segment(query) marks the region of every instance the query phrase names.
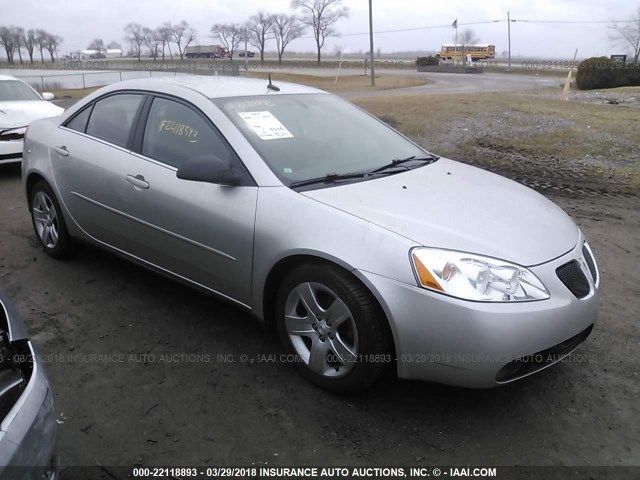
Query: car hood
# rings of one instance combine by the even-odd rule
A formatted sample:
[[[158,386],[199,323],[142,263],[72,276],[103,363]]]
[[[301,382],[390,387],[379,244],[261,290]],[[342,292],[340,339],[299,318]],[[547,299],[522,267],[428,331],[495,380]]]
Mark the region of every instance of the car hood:
[[[579,230],[571,218],[553,203],[533,190],[498,175],[448,159],[442,158],[435,163],[399,174],[368,181],[304,192],[303,195],[368,221],[412,240],[421,245],[462,251],[490,256],[526,266],[537,265],[554,259],[574,248],[579,237]]]
[[[26,126],[34,120],[60,115],[65,110],[47,101],[35,101],[8,101],[0,102],[0,129]]]

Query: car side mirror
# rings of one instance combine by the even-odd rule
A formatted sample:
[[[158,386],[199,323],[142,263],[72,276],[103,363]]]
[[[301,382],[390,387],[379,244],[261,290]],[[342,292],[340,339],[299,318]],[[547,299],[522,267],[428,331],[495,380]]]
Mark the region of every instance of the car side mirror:
[[[55,95],[53,93],[49,92],[43,92],[42,94],[42,98],[46,101],[50,101],[54,99],[55,97]]]
[[[177,178],[185,180],[211,183],[230,186],[235,186],[240,184],[243,178],[242,173],[237,169],[229,165],[229,163],[214,155],[203,155],[187,161],[186,163],[179,168],[176,174]]]

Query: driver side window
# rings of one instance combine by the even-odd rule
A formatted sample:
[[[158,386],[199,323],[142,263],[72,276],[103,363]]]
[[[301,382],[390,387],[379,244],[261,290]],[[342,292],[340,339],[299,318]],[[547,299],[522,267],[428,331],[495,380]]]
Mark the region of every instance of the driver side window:
[[[156,97],[153,101],[146,123],[141,154],[177,168],[181,167],[188,160],[205,155],[214,155],[231,164],[234,158],[234,154],[218,132],[209,125],[196,111],[181,103],[163,98]]]

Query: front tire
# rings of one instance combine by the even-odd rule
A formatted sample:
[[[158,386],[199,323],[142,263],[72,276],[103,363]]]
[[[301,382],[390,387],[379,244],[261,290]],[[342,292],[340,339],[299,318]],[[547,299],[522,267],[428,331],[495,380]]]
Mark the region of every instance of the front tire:
[[[64,218],[59,204],[50,186],[45,181],[40,181],[33,188],[31,192],[30,202],[30,206],[32,221],[35,233],[42,248],[49,256],[56,258],[60,258],[64,256],[69,252],[70,246],[70,239]]]
[[[386,318],[379,305],[369,290],[351,274],[337,266],[318,263],[312,263],[298,266],[286,276],[281,285],[277,296],[276,313],[278,332],[283,343],[296,360],[296,364],[301,374],[315,384],[327,390],[339,393],[357,392],[367,388],[383,376],[394,363],[390,329]]]

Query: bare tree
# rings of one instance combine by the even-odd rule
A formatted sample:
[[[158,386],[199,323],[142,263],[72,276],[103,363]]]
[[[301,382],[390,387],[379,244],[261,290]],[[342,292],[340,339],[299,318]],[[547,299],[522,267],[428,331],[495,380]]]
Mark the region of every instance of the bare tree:
[[[16,49],[15,38],[14,31],[15,27],[8,27],[2,26],[0,29],[0,44],[4,47],[6,54],[8,63],[13,63],[14,61],[13,57]]]
[[[147,27],[143,28],[144,42],[150,52],[151,57],[156,61],[159,54],[159,49],[162,42],[157,30],[153,30]]]
[[[622,48],[631,48],[633,58],[634,62],[638,62],[640,55],[640,5],[637,11],[631,18],[630,21],[622,25],[615,22],[611,24],[609,28],[610,30],[609,36],[611,41],[616,45]]]
[[[130,44],[134,54],[136,55],[140,62],[141,56],[142,46],[144,42],[144,34],[142,25],[135,23],[130,23],[125,26],[124,30],[126,34],[126,39]]]
[[[30,29],[23,35],[23,43],[29,55],[30,63],[34,63],[33,57],[34,51],[36,44],[36,30]]]
[[[159,55],[162,54],[162,60],[165,61],[165,52],[168,45],[171,40],[171,35],[170,28],[167,28],[166,24],[159,27],[155,30],[157,37],[159,41]]]
[[[187,22],[183,20],[179,24],[171,26],[171,31],[173,36],[173,40],[177,45],[179,53],[181,60],[183,60],[185,51],[189,44],[195,40],[197,33],[193,28],[191,28]]]
[[[173,60],[173,57],[170,44],[173,38],[172,31],[172,27],[170,22],[165,22],[162,26],[158,28],[158,32],[160,36],[162,44],[162,54],[163,62],[165,59],[165,47],[168,47],[169,53],[171,60]]]
[[[211,34],[220,41],[227,50],[230,58],[233,62],[233,56],[241,41],[243,41],[245,36],[245,28],[238,24],[216,24],[211,27]]]
[[[466,61],[466,56],[469,46],[476,44],[479,40],[475,33],[472,29],[466,29],[461,32],[458,38],[458,40],[461,45],[461,50],[463,63],[466,64],[467,60]]]
[[[100,53],[101,52],[105,49],[103,40],[99,38],[95,38],[89,45],[87,49],[96,50]]]
[[[278,61],[279,65],[282,64],[282,58],[285,50],[290,42],[302,36],[306,27],[295,15],[279,14],[273,15],[273,23],[272,28],[276,42],[278,57]]]
[[[35,43],[38,48],[41,58],[41,62],[44,63],[44,57],[43,52],[46,47],[48,40],[49,34],[45,30],[39,29],[35,31],[36,33]]]
[[[52,62],[55,62],[54,53],[55,55],[59,47],[63,40],[63,38],[59,36],[51,34],[46,34],[45,47],[48,51],[50,55]]]
[[[348,17],[348,8],[342,6],[342,0],[292,0],[291,4],[291,8],[303,10],[303,15],[302,22],[311,27],[313,32],[317,48],[317,61],[319,65],[321,61],[321,51],[324,45],[326,38],[336,33],[335,24],[343,18]]]
[[[272,29],[274,20],[273,16],[268,14],[263,11],[259,11],[258,13],[250,18],[247,24],[247,29],[249,37],[249,42],[260,51],[261,64],[264,64],[264,58],[265,46],[267,41],[274,38],[273,30]]]
[[[24,45],[23,39],[25,32],[24,28],[20,27],[12,27],[11,32],[13,36],[14,46],[15,46],[15,50],[18,54],[19,60],[22,65],[23,63],[22,52],[21,50]]]

